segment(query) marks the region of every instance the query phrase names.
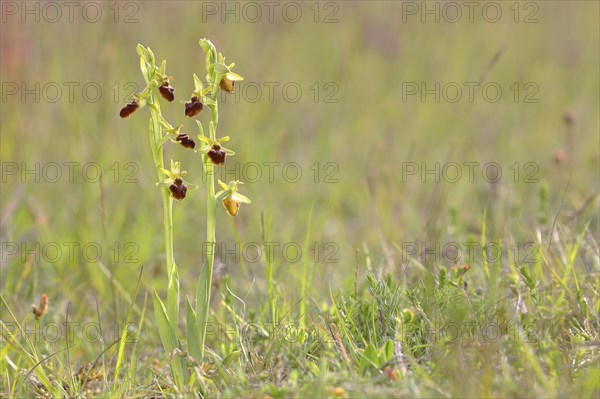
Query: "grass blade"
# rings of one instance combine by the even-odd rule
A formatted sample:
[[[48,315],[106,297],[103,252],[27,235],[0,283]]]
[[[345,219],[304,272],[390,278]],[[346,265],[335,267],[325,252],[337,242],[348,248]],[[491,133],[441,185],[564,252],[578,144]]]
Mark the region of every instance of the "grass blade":
[[[177,333],[179,330],[178,326],[179,314],[179,281],[177,267],[174,267],[171,276],[169,283],[167,295],[167,308],[166,308],[171,327],[174,333]]]
[[[179,341],[176,334],[172,329],[165,306],[155,290],[154,292],[153,299],[155,317],[161,341],[166,352],[171,356],[173,356],[170,362],[174,379],[175,379],[176,385],[180,388],[184,386],[186,380],[185,373],[184,360],[175,354],[174,353],[175,349],[180,349]]]
[[[115,369],[114,376],[113,393],[119,385],[118,382],[120,368],[123,361],[124,355],[124,351],[125,345],[127,341],[127,336],[130,320],[132,314],[134,303],[138,293],[139,285],[143,271],[143,267],[142,267],[139,274],[133,298],[132,298],[125,323],[122,330]]]
[[[210,281],[209,268],[207,262],[204,262],[197,285],[196,302],[196,328],[198,335],[198,346],[200,350],[200,357],[202,357],[204,353],[204,345],[205,339],[210,302]]]
[[[186,302],[187,314],[187,344],[188,350],[190,354],[197,362],[201,362],[202,353],[201,349],[199,345],[200,343],[198,331],[196,324],[196,314],[191,303],[188,298]]]

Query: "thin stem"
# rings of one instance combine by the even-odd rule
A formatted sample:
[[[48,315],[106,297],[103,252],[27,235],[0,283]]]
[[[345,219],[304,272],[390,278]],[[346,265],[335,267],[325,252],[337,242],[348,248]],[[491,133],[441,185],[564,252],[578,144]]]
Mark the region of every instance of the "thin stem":
[[[161,186],[161,193],[163,205],[163,221],[168,281],[166,309],[163,308],[163,301],[155,296],[155,313],[163,347],[170,353],[174,348],[181,349],[178,337],[179,305],[179,285],[177,269],[174,259],[173,246],[174,242],[173,231],[173,201],[169,188]],[[155,76],[158,70],[164,71],[164,60],[160,69],[156,69],[153,55],[150,49],[139,45],[137,49],[140,56],[140,67],[147,85],[138,98],[145,100],[150,112],[149,131],[149,139],[152,156],[159,182],[165,180],[164,173],[164,162],[163,145],[165,141],[163,137],[162,129],[165,125],[170,126],[161,115],[160,105],[157,99],[155,90],[160,76]],[[170,359],[172,374],[177,387],[181,390],[186,383],[188,378],[184,360],[178,356]],[[164,321],[171,325],[165,326]]]
[[[276,309],[274,299],[273,267],[274,267],[271,256],[266,245],[267,239],[267,228],[264,217],[264,212],[261,212],[261,218],[262,244],[262,250],[265,255],[266,282],[267,282],[268,305],[271,313],[271,319],[273,323],[276,323],[277,321]]]
[[[212,108],[212,114],[211,114],[214,127],[214,128],[211,139],[216,140],[216,131],[219,120],[218,115],[218,104],[217,99],[218,85],[217,77],[215,77],[215,83],[213,87],[213,91],[212,98],[214,102],[214,106]]]
[[[175,270],[175,266],[173,244],[173,221],[172,216],[173,204],[173,200],[167,188],[162,188],[163,210],[163,216],[165,240],[165,249],[168,272],[169,280],[169,284],[171,286]]]
[[[175,268],[173,244],[173,221],[172,216],[173,202],[167,187],[162,187],[161,190],[163,205],[163,220],[164,226],[165,248],[169,286],[172,284]],[[159,181],[163,179],[163,174],[161,170],[164,166],[164,161],[161,143],[161,118],[160,105],[155,99],[152,93],[149,98],[149,107],[151,114],[151,120],[152,128],[150,134],[150,138],[153,157]]]
[[[205,302],[201,304],[205,310],[204,315],[203,326],[207,326],[211,294],[213,267],[214,269],[214,257],[216,242],[215,226],[216,210],[214,167],[212,162],[207,155],[203,155],[204,173],[204,181],[206,182],[207,194],[207,200],[206,245],[207,251],[206,255],[207,279],[207,294],[204,298]],[[212,109],[211,119],[213,126],[209,134],[212,140],[216,140],[216,130],[218,122],[218,106],[216,98],[216,85],[212,97],[214,101],[214,105],[210,108]],[[206,338],[206,328],[201,328],[202,334],[200,338],[200,351],[201,357],[204,357],[205,344]]]

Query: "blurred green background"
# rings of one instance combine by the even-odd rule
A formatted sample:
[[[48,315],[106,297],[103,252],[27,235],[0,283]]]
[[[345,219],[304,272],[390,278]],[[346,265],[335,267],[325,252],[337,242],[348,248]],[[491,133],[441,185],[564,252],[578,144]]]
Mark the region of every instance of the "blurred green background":
[[[546,235],[553,221],[542,213],[556,214],[568,183],[558,223],[573,226],[592,220],[591,228],[598,239],[598,214],[594,194],[598,192],[599,142],[599,3],[587,1],[560,1],[529,3],[498,2],[502,14],[494,24],[482,12],[487,3],[479,3],[471,18],[464,3],[457,22],[449,22],[456,14],[443,3],[370,1],[274,3],[272,19],[264,3],[152,1],[109,3],[75,7],[71,23],[68,8],[61,3],[61,17],[42,3],[26,3],[39,16],[24,14],[24,3],[16,2],[17,12],[3,4],[1,77],[2,241],[2,291],[9,304],[20,314],[44,292],[49,292],[54,313],[63,313],[69,300],[81,310],[93,303],[92,287],[99,293],[101,308],[111,317],[113,298],[123,312],[128,297],[111,291],[110,272],[131,296],[142,264],[144,286],[155,287],[165,278],[160,196],[147,140],[148,111],[142,108],[126,121],[117,116],[133,86],[142,87],[136,43],[151,47],[158,60],[166,59],[177,101],[161,106],[169,121],[196,137],[195,123],[183,115],[183,104],[193,89],[192,73],[204,77],[204,57],[197,40],[207,36],[247,80],[239,84],[235,95],[221,96],[219,135],[231,135],[230,147],[238,153],[227,161],[230,172],[238,161],[241,177],[229,173],[223,180],[252,180],[257,162],[263,174],[241,190],[254,201],[233,221],[219,208],[217,239],[231,250],[239,239],[242,249],[261,241],[261,213],[265,220],[267,238],[280,244],[275,251],[276,276],[281,294],[297,300],[303,261],[290,262],[281,251],[286,242],[304,246],[307,230],[320,249],[307,254],[313,273],[311,295],[325,301],[329,287],[351,287],[357,258],[362,272],[370,267],[400,274],[407,264],[399,249],[406,242],[463,242],[480,234],[481,219],[487,207],[489,235],[500,241],[528,241],[538,235]],[[191,293],[200,269],[201,244],[205,236],[205,193],[201,184],[201,156],[174,144],[168,144],[165,157],[181,161],[189,180],[201,186],[175,207],[176,256],[184,293]],[[473,183],[468,180],[466,166],[458,183],[402,174],[409,162],[432,169],[435,163],[497,162],[503,175],[497,184],[485,182],[478,165]],[[221,263],[217,277],[229,273],[233,291],[253,305],[264,301],[264,262],[236,262],[231,255]],[[497,102],[486,100],[478,88],[470,102],[465,81],[499,85],[503,92]],[[36,244],[58,243],[63,252],[56,261],[54,253],[27,255]],[[439,97],[406,94],[408,86],[434,88],[440,84]],[[440,91],[448,83],[462,87],[462,96],[454,103],[455,91]],[[528,161],[534,164],[536,182],[526,182]],[[53,181],[53,162],[62,165],[60,179]],[[568,160],[556,163],[556,151],[567,151]],[[571,128],[564,123],[565,111],[575,118]],[[96,165],[103,170],[102,182],[95,181]],[[65,162],[75,162],[72,182]],[[34,169],[37,162],[39,172],[23,176],[23,168]],[[293,183],[295,162],[303,175]],[[78,243],[71,259],[66,243]],[[273,180],[266,162],[275,162]],[[210,116],[204,111],[199,118],[207,125]],[[16,251],[6,243],[25,244]],[[440,12],[424,15],[425,6]],[[515,183],[514,164],[521,174]],[[93,242],[88,254],[80,249]],[[102,248],[97,262],[93,249]],[[292,164],[286,176],[282,167]]]

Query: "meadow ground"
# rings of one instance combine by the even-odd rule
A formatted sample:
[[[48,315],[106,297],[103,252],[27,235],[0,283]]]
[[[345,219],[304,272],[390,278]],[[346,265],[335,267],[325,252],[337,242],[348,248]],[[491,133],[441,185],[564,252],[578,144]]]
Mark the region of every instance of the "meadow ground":
[[[1,45],[1,302],[0,396],[8,398],[53,397],[155,398],[200,397],[596,397],[600,396],[600,266],[599,157],[600,52],[599,3],[594,1],[464,2],[349,1],[345,2],[8,2],[2,2]],[[220,94],[220,134],[233,136],[229,146],[237,152],[216,173],[221,180],[243,180],[243,192],[253,200],[231,219],[219,205],[217,216],[217,252],[205,361],[187,363],[192,375],[187,389],[176,388],[169,364],[173,356],[187,356],[185,338],[180,352],[165,353],[158,335],[151,291],[166,295],[166,272],[160,196],[148,142],[148,112],[143,108],[124,121],[118,114],[128,95],[143,88],[136,43],[151,47],[158,60],[166,59],[176,102],[162,106],[165,117],[195,137],[197,126],[181,112],[193,88],[192,73],[204,76],[204,55],[197,43],[202,36],[211,39],[245,79],[233,94]],[[200,155],[170,143],[164,158],[180,160],[190,182],[201,185],[174,208],[175,250],[181,286],[180,333],[185,336],[185,298],[194,298],[206,235],[206,208]],[[49,297],[47,313],[36,320],[30,304],[39,309],[42,293]],[[198,117],[207,125],[208,111]]]

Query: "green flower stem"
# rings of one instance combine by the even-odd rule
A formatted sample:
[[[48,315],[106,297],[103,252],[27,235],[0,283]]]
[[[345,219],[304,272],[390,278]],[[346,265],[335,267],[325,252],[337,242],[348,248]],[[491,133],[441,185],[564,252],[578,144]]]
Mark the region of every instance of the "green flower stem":
[[[200,338],[200,351],[201,357],[204,357],[206,334],[211,294],[212,278],[214,263],[214,257],[216,242],[215,226],[216,212],[216,207],[214,166],[207,154],[203,155],[204,173],[207,191],[207,214],[206,233],[207,251],[206,255],[207,279],[207,294],[204,298],[205,302],[199,305],[205,309],[204,318],[201,322],[204,327],[201,329],[202,335]],[[212,127],[209,133],[211,139],[216,141],[216,130],[218,122],[218,114],[217,93],[218,81],[214,87],[211,97],[214,101],[214,105],[211,106],[212,111],[211,118]]]
[[[173,220],[172,216],[173,202],[172,198],[167,187],[161,187],[161,191],[163,203],[163,216],[165,243],[165,250],[168,274],[169,286],[172,284],[175,268],[173,245]],[[154,97],[154,94],[151,94],[148,101],[151,114],[151,120],[152,128],[150,134],[150,138],[153,157],[159,181],[163,179],[162,169],[164,168],[164,161],[161,140],[161,123],[160,125],[161,115],[160,106]]]
[[[173,242],[173,220],[172,216],[173,204],[173,200],[167,188],[162,188],[163,210],[163,218],[165,238],[167,268],[168,268],[169,287],[172,283],[173,277],[176,276],[176,267],[174,259]]]
[[[176,337],[178,328],[179,314],[179,287],[177,267],[174,258],[173,207],[173,199],[167,187],[160,187],[163,205],[163,217],[166,261],[167,264],[168,282],[166,308],[166,312],[171,329]],[[159,103],[153,93],[149,97],[148,103],[151,114],[150,125],[150,139],[153,158],[159,180],[163,179],[164,158],[162,147],[163,142],[162,138],[161,121],[162,117]],[[183,387],[187,379],[183,371],[184,367],[180,358],[172,358],[171,363],[175,380],[179,388]]]

